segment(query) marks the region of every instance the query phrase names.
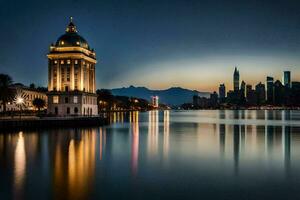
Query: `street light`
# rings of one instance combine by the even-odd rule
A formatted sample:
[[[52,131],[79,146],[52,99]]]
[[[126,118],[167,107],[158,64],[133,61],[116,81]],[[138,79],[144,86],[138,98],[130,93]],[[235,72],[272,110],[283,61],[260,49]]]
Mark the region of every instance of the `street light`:
[[[17,105],[22,105],[24,102],[24,98],[20,97],[17,97],[16,102]]]
[[[16,104],[19,106],[20,110],[20,120],[21,118],[22,106],[24,103],[24,98],[20,96],[19,95],[16,99]]]

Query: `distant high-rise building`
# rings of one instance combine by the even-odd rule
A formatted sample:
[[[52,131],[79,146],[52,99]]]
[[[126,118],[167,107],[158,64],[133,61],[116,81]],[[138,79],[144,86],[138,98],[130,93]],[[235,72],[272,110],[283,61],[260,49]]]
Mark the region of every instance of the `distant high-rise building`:
[[[217,105],[218,101],[218,95],[215,90],[211,95],[210,93],[210,105],[211,107],[215,107]]]
[[[234,91],[238,91],[239,89],[239,71],[238,71],[236,66],[234,72],[233,77],[233,81]]]
[[[246,85],[246,99],[248,99],[249,95],[252,90],[252,85],[248,85],[250,84]]]
[[[219,89],[219,97],[220,103],[223,103],[225,101],[226,95],[226,89],[225,84],[220,84]]]
[[[274,100],[274,78],[272,77],[267,77],[266,81],[267,89],[267,103],[269,104],[273,104]]]
[[[257,96],[256,92],[252,89],[252,85],[247,85],[246,88],[246,101],[248,105],[256,105],[257,103]]]
[[[245,97],[246,95],[246,84],[243,80],[241,83],[240,89],[241,93],[241,97]]]
[[[283,81],[283,85],[289,87],[290,89],[291,85],[291,72],[289,71],[284,71],[283,78],[282,83]]]
[[[155,108],[158,108],[159,104],[158,102],[159,98],[158,96],[152,96],[151,98],[152,102],[152,106]]]
[[[279,80],[277,80],[276,82],[275,80],[274,87],[274,104],[277,105],[283,105],[285,101],[285,88]]]
[[[265,84],[262,84],[261,82],[259,83],[255,86],[255,92],[257,96],[257,104],[260,105],[264,104],[266,99],[266,97]]]

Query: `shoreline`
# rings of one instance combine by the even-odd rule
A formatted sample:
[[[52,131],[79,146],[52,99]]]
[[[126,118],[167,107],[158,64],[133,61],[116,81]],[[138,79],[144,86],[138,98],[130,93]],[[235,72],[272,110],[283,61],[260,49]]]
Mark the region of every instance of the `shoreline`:
[[[17,118],[11,119],[0,119],[0,130],[4,132],[7,131],[13,131],[33,129],[57,128],[80,127],[95,126],[99,126],[108,125],[109,123],[108,119],[104,117],[96,116],[91,116],[87,117],[56,117],[34,118],[23,118],[15,119]]]

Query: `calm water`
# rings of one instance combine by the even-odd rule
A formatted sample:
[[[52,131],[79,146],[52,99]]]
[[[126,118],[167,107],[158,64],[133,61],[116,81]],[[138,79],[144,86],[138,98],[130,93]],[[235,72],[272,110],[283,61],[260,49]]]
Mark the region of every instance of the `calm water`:
[[[167,111],[161,112],[153,111],[146,113],[114,114],[110,119],[115,122],[108,127],[73,129],[47,130],[36,132],[28,131],[0,134],[0,199],[132,199],[286,199],[300,199],[300,111]]]

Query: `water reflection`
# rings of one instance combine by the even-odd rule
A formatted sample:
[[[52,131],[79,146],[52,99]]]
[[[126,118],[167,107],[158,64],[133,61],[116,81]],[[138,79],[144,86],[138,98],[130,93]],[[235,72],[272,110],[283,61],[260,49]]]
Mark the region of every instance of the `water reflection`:
[[[70,199],[85,199],[89,197],[90,192],[91,192],[95,174],[96,148],[96,129],[79,130],[75,129],[76,130],[70,130],[67,137],[59,136],[55,138],[56,142],[55,152],[54,157],[53,176],[54,186],[54,197],[57,199],[61,199],[65,198]],[[53,134],[63,134],[65,133],[60,132],[59,132]]]
[[[25,144],[23,134],[21,131],[18,136],[15,152],[14,169],[14,198],[17,199],[21,199],[22,195],[23,196],[24,189],[25,173],[26,167],[26,163]]]
[[[159,118],[158,113],[160,113],[156,110],[152,110],[154,111],[149,111],[149,115],[148,132],[148,155],[150,159],[153,159],[156,155],[158,152],[158,134],[159,128],[158,124],[159,122]]]
[[[116,122],[109,126],[95,128],[47,130],[43,131],[0,134],[0,188],[5,188],[9,196],[16,199],[21,199],[25,197],[38,197],[45,200],[49,194],[54,199],[96,199],[107,198],[104,194],[116,195],[120,194],[117,199],[131,199],[132,195],[131,181],[135,180],[134,191],[138,191],[140,199],[147,199],[147,191],[157,192],[164,197],[173,193],[175,188],[180,192],[184,192],[188,189],[192,194],[203,195],[209,185],[214,185],[215,189],[220,192],[238,185],[244,189],[250,188],[256,193],[260,192],[261,186],[270,187],[268,191],[276,192],[276,188],[290,184],[295,188],[299,188],[300,152],[300,124],[300,111],[232,111],[195,111],[185,112],[163,111],[153,111],[146,113],[135,112],[127,113],[115,113],[111,118]],[[209,122],[199,121],[209,115]],[[164,191],[158,189],[162,184]],[[291,126],[290,120],[295,120]],[[230,195],[236,195],[235,191]]]
[[[131,152],[131,162],[132,174],[135,176],[137,173],[138,167],[138,163],[139,145],[139,112],[136,111],[132,113],[132,120],[129,121],[131,121],[132,135]]]
[[[163,121],[164,119],[164,123],[163,127],[164,129],[163,136],[164,134],[163,141],[163,160],[166,161],[167,161],[168,156],[169,152],[169,130],[170,132],[169,128],[170,124],[169,118],[170,114],[169,112],[171,111],[167,110],[163,112],[164,116]]]

